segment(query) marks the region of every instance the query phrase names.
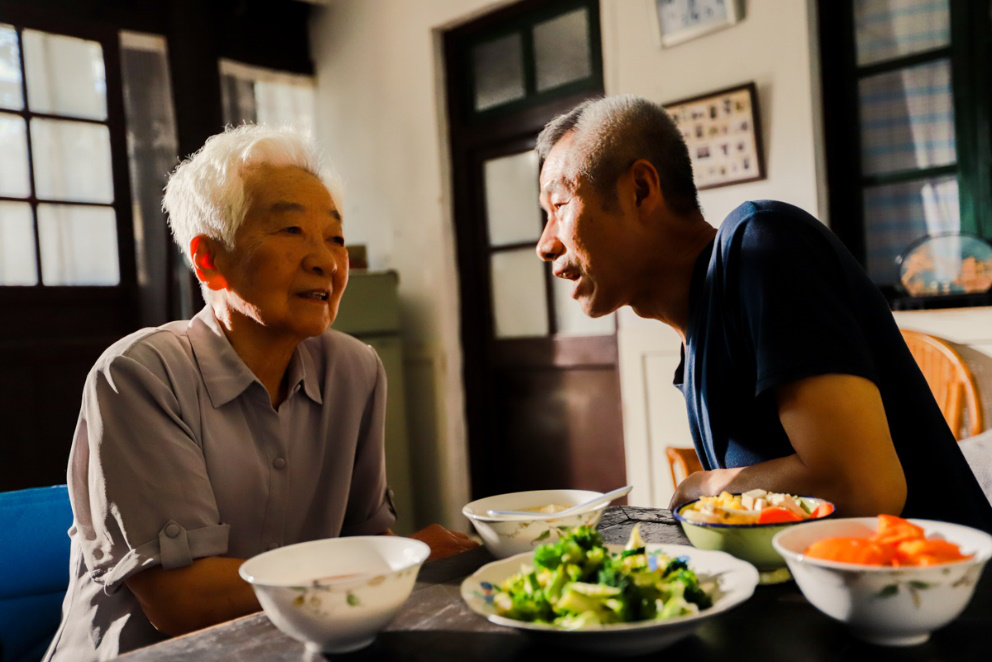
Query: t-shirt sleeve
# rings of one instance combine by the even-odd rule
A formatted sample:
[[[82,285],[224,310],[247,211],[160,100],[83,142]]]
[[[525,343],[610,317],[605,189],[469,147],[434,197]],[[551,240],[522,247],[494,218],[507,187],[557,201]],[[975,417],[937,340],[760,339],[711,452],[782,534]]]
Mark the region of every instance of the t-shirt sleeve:
[[[190,565],[196,558],[221,555],[227,551],[229,526],[221,523],[202,452],[182,414],[170,372],[157,352],[142,347],[133,353],[102,358],[87,377],[70,461],[68,483],[75,516],[74,526],[88,573],[110,593],[117,591],[128,577],[156,564],[169,569]]]
[[[808,377],[834,373],[860,376],[877,383],[876,371],[851,298],[844,264],[827,235],[816,228],[786,217],[776,217],[773,212],[759,212],[743,228],[740,240],[739,318],[756,364],[755,396],[759,395],[774,387]]]
[[[387,481],[384,440],[386,397],[386,374],[380,359],[375,355],[376,374],[374,387],[367,403],[360,430],[350,491],[342,529],[342,535],[369,535],[382,533],[395,522],[396,516]]]

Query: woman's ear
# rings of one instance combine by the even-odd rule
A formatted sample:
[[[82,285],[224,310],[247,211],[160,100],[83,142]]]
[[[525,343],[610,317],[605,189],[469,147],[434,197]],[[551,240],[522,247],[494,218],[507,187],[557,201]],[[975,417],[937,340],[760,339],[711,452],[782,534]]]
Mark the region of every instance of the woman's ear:
[[[214,240],[204,235],[198,235],[190,241],[190,249],[194,270],[198,280],[212,290],[219,291],[227,288],[227,281],[216,267],[217,245]]]

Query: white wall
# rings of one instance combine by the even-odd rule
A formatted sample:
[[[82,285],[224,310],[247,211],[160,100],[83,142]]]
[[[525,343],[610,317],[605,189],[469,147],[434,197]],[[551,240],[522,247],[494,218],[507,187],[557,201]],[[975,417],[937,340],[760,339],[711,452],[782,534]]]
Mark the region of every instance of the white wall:
[[[318,85],[315,133],[345,180],[344,215],[347,241],[367,244],[371,268],[391,268],[399,272],[402,319],[406,343],[407,401],[418,519],[465,528],[460,508],[469,499],[457,277],[447,166],[448,150],[437,28],[477,10],[494,6],[493,0],[335,0],[315,9],[311,25],[311,45]]]

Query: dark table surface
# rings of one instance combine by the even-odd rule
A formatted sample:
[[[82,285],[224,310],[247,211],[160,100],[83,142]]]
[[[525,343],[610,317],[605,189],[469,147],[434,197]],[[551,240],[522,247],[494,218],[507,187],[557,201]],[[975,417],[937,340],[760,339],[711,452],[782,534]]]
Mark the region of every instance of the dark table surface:
[[[545,648],[518,631],[492,624],[470,610],[460,597],[459,587],[463,578],[494,558],[481,548],[423,566],[413,593],[396,618],[368,649],[345,655],[325,656],[309,653],[302,644],[279,632],[262,612],[126,654],[127,662],[172,660],[319,661],[325,659],[361,662],[376,660],[432,661],[455,660],[462,662],[542,659],[571,661],[585,659],[581,653]],[[958,619],[934,634],[926,644],[905,648],[883,648],[863,643],[850,635],[844,626],[828,618],[807,602],[793,582],[772,586],[759,586],[750,600],[728,612],[704,621],[694,634],[657,653],[629,660],[777,660],[800,661],[841,660],[852,662],[863,660],[992,660],[992,573],[985,571],[968,608]],[[599,526],[606,543],[625,543],[633,526],[639,522],[645,542],[689,544],[668,510],[620,506],[607,509]]]

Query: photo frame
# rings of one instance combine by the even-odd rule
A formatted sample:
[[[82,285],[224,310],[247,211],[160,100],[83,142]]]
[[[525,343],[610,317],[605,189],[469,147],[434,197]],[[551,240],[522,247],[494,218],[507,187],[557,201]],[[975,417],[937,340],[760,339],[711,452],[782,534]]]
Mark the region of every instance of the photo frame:
[[[675,121],[685,140],[692,161],[694,177],[698,190],[766,179],[756,84],[752,82],[699,96],[663,104]]]
[[[662,47],[670,47],[733,25],[743,19],[744,15],[743,3],[739,0],[651,0],[654,15],[652,20],[657,26]]]

